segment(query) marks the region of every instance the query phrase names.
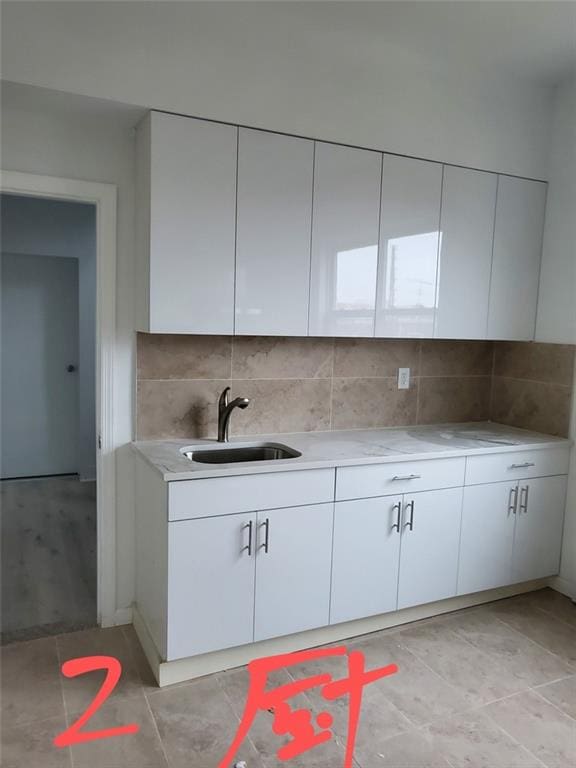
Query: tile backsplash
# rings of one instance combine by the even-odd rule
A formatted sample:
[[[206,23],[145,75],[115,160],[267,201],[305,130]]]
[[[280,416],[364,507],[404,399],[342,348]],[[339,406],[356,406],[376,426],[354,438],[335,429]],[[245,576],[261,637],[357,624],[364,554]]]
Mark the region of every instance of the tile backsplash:
[[[567,435],[574,355],[572,346],[474,341],[187,336],[138,334],[137,436],[140,440],[167,437],[213,437],[216,433],[216,402],[223,387],[232,386],[232,396],[245,396],[253,400],[247,409],[233,413],[230,434],[241,435],[337,429],[369,428],[490,419],[558,435]],[[397,368],[410,367],[411,381],[409,390],[397,389]]]

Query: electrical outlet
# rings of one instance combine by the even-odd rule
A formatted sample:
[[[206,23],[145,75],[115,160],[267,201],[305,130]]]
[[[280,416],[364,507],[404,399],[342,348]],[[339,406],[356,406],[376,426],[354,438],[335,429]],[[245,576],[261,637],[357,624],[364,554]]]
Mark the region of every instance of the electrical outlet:
[[[409,389],[410,383],[410,368],[398,368],[398,389]]]

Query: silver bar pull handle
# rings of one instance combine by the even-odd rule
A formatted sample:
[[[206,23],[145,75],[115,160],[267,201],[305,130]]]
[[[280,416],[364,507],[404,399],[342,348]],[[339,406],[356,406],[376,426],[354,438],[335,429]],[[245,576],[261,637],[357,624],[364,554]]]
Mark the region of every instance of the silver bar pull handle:
[[[414,518],[414,500],[412,500],[406,504],[405,508],[406,510],[410,509],[410,516],[409,521],[404,524],[404,527],[408,527],[411,532],[413,530]]]
[[[264,523],[260,526],[265,528],[265,536],[264,543],[259,547],[264,549],[264,553],[268,554],[269,550],[269,520],[270,519],[266,518]]]
[[[525,462],[523,463],[514,463],[508,467],[510,468],[508,469],[518,469],[531,467],[535,466],[535,462]]]
[[[516,514],[517,509],[518,497],[518,486],[515,486],[510,489],[508,511],[509,513]]]
[[[392,481],[403,481],[416,479],[420,479],[422,475],[418,474],[409,474],[411,475],[399,476],[394,476],[392,477]]]
[[[247,550],[248,556],[252,555],[253,531],[253,523],[254,522],[250,521],[242,527],[245,529],[248,528],[248,543],[241,551]]]
[[[392,530],[396,530],[396,531],[400,532],[401,520],[401,510],[402,506],[401,502],[398,502],[392,506],[392,511],[396,511],[397,515],[396,522],[392,526]]]
[[[520,494],[520,505],[519,507],[520,513],[527,513],[528,509],[529,485],[521,487]]]

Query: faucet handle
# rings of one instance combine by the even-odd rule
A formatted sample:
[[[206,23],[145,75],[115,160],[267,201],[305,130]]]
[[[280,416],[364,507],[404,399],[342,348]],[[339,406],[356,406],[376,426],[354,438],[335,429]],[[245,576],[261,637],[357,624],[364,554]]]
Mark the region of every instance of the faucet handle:
[[[230,390],[229,386],[224,389],[220,395],[218,403],[218,409],[220,413],[227,407],[229,398],[228,399],[228,394]]]

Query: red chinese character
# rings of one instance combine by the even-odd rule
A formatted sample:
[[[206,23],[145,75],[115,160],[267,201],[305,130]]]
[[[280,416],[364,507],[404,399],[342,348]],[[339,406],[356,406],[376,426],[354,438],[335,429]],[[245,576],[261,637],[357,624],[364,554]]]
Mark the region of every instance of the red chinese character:
[[[272,728],[277,735],[289,734],[294,738],[277,751],[278,760],[286,761],[327,741],[333,736],[329,728],[332,723],[332,716],[327,712],[318,713],[314,725],[311,712],[305,709],[293,710],[286,700],[312,688],[321,687],[321,695],[328,700],[333,700],[345,695],[349,696],[348,730],[344,768],[352,768],[352,761],[364,686],[379,679],[397,672],[397,666],[392,664],[385,667],[366,672],[364,668],[364,655],[359,651],[348,652],[345,646],[333,648],[308,650],[258,659],[248,663],[250,683],[244,714],[233,742],[218,768],[227,768],[247,735],[259,710],[272,711],[274,716]],[[339,655],[348,656],[348,677],[333,682],[331,674],[321,674],[280,686],[267,692],[266,687],[268,674],[278,669],[296,665],[310,660]],[[316,731],[315,724],[321,729]]]

